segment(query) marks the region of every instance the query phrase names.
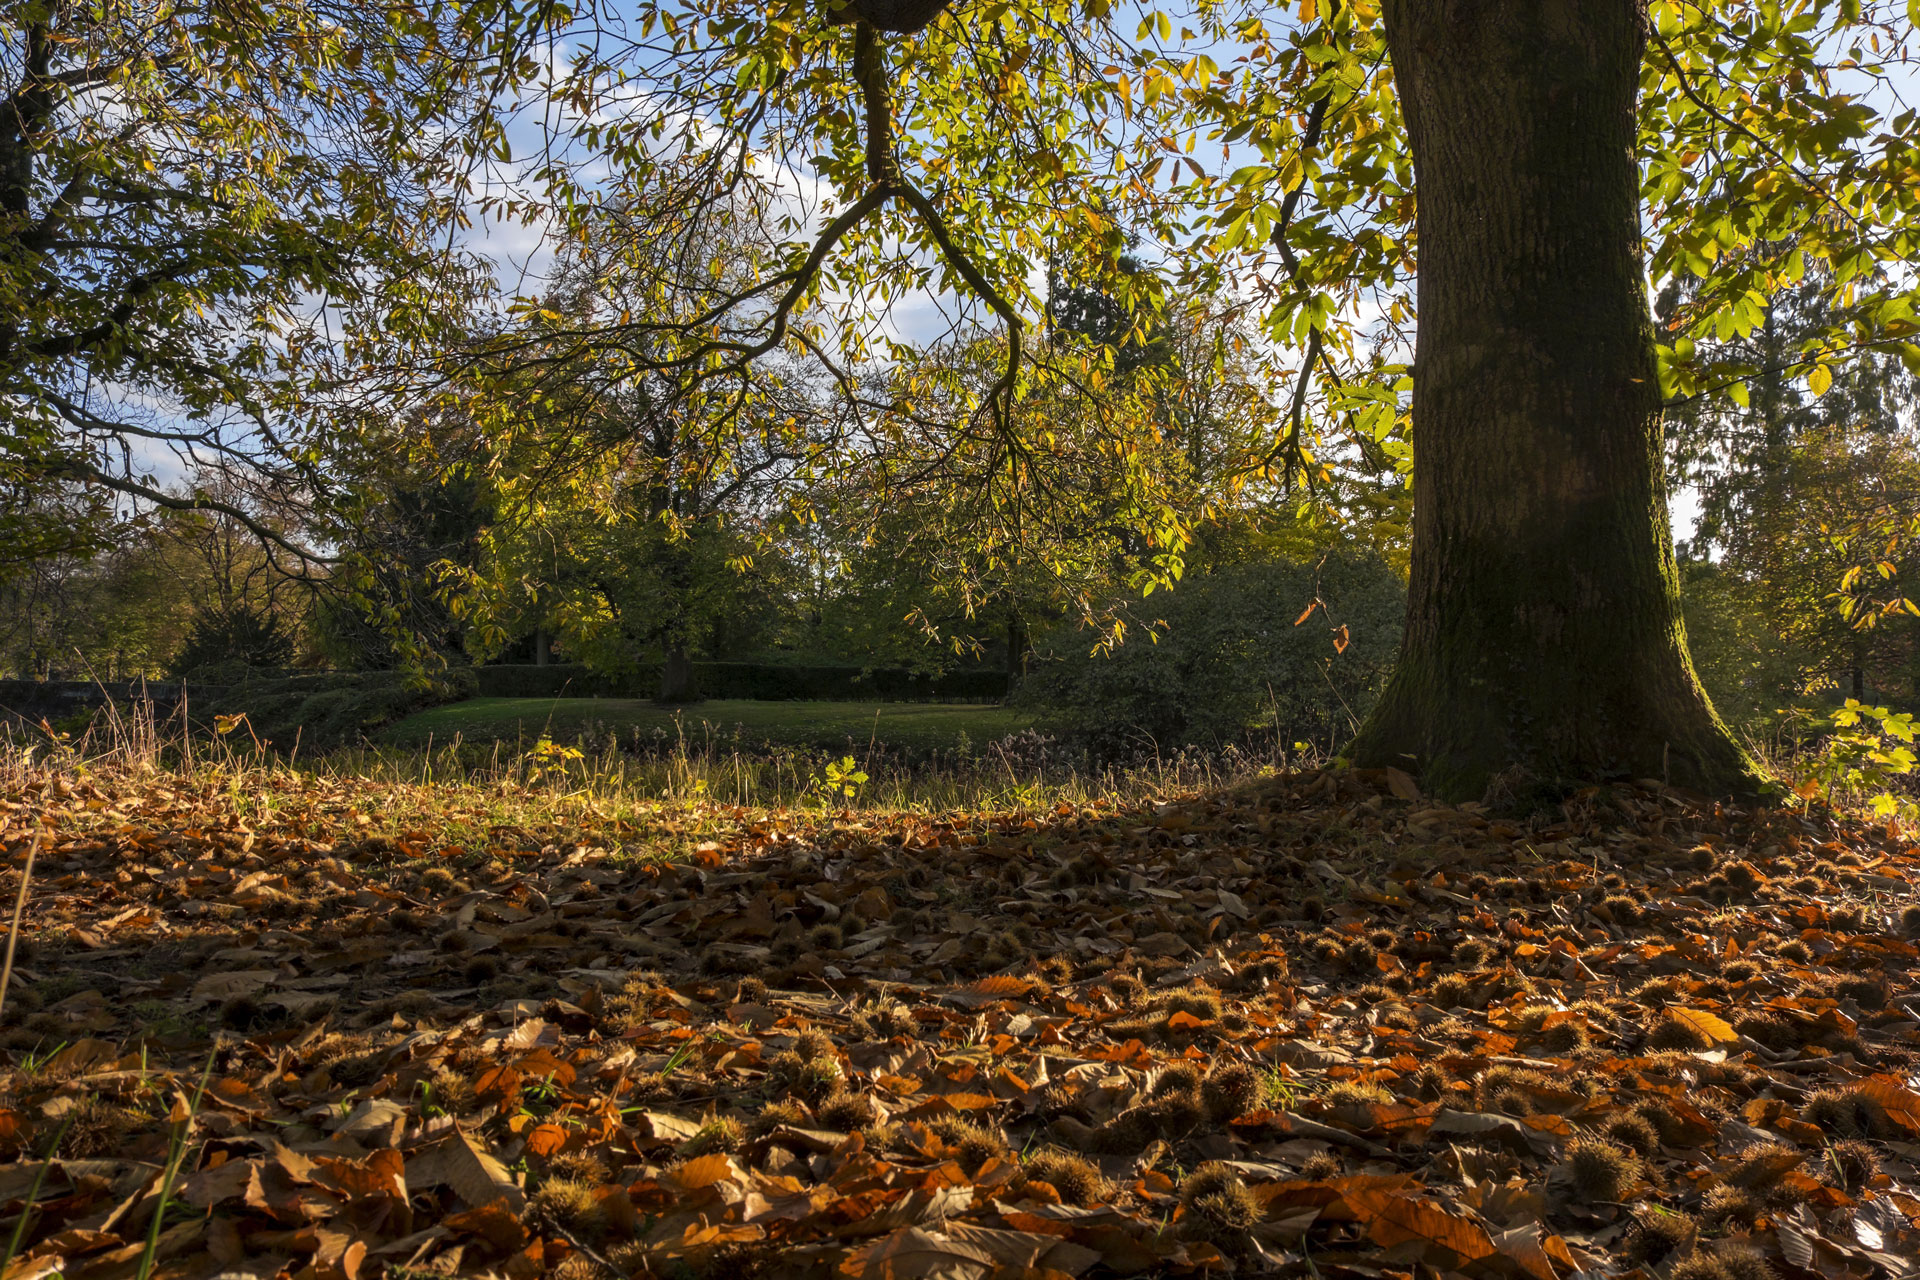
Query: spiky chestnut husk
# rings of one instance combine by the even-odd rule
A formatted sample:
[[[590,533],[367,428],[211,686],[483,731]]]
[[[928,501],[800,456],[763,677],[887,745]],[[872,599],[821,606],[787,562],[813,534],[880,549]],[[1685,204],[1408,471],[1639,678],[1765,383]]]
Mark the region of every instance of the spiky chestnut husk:
[[[1833,1144],[1828,1150],[1825,1163],[1836,1184],[1852,1195],[1869,1186],[1882,1172],[1878,1154],[1869,1144],[1858,1139],[1844,1139]]]
[[[1644,1159],[1657,1155],[1660,1142],[1658,1133],[1643,1115],[1627,1112],[1612,1116],[1602,1127],[1602,1137],[1633,1152]]]
[[[1640,1175],[1642,1167],[1639,1157],[1625,1148],[1599,1138],[1574,1138],[1567,1146],[1563,1166],[1577,1197],[1588,1203],[1617,1202],[1623,1199]]]
[[[1625,1242],[1628,1260],[1644,1265],[1657,1265],[1691,1250],[1698,1235],[1698,1224],[1688,1215],[1650,1208],[1637,1214]]]
[[[817,1115],[820,1124],[832,1130],[849,1131],[862,1128],[874,1120],[874,1110],[870,1101],[862,1095],[842,1091],[829,1096],[818,1108]]]
[[[1094,1163],[1079,1155],[1057,1148],[1049,1148],[1036,1153],[1025,1161],[1025,1171],[1028,1178],[1044,1182],[1052,1187],[1064,1203],[1081,1207],[1090,1207],[1102,1202],[1111,1195],[1111,1185]]]
[[[1263,1083],[1258,1073],[1246,1064],[1229,1062],[1217,1065],[1208,1073],[1201,1086],[1202,1101],[1210,1119],[1218,1123],[1229,1121],[1258,1107],[1263,1093]]]
[[[595,1187],[583,1181],[563,1178],[547,1178],[527,1199],[527,1215],[531,1220],[548,1219],[588,1243],[595,1243],[604,1237],[610,1225],[610,1215],[595,1193]]]
[[[1229,1251],[1244,1241],[1246,1232],[1261,1219],[1259,1203],[1244,1182],[1225,1165],[1215,1162],[1200,1166],[1181,1183],[1180,1200],[1184,1215],[1181,1224],[1181,1235],[1208,1242]]]
[[[1883,1106],[1859,1088],[1845,1086],[1821,1090],[1812,1095],[1803,1106],[1801,1118],[1837,1138],[1883,1139],[1891,1135],[1892,1128]]]
[[[1650,1048],[1663,1051],[1690,1052],[1710,1048],[1711,1040],[1703,1031],[1668,1012],[1661,1017],[1650,1030],[1647,1042]]]
[[[933,1121],[929,1126],[933,1133],[948,1145],[955,1148],[961,1164],[972,1172],[991,1159],[1011,1161],[1014,1155],[1006,1140],[999,1132],[954,1116],[948,1116]]]
[[[1192,1062],[1180,1061],[1165,1067],[1154,1080],[1150,1089],[1150,1095],[1157,1098],[1178,1094],[1191,1094],[1197,1092],[1201,1085],[1201,1075],[1199,1070]]]

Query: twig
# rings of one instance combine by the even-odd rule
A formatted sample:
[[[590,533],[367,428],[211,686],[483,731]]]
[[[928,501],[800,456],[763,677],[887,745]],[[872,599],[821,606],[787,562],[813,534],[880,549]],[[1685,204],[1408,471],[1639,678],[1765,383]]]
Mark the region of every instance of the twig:
[[[1698,93],[1665,37],[1654,26],[1650,31],[1653,42],[1658,44],[1684,95],[1698,108],[1725,128],[1743,135],[1749,139],[1777,164],[1788,171],[1807,188],[1816,194],[1840,216],[1857,228],[1861,228],[1860,217],[1834,196],[1808,172],[1796,165],[1775,146],[1753,129],[1729,117],[1722,111],[1705,101]]]
[[[609,1274],[615,1276],[623,1276],[628,1273],[556,1221],[548,1220],[540,1224],[542,1230],[558,1236],[577,1252]]]

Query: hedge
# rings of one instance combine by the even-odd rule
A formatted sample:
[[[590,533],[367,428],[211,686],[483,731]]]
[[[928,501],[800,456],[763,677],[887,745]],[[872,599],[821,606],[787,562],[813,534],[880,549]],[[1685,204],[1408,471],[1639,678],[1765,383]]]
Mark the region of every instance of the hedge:
[[[931,674],[904,669],[849,666],[800,666],[735,662],[694,662],[694,683],[701,697],[766,701],[1002,701],[1009,693],[1008,679],[1003,672],[974,670]],[[472,668],[481,697],[653,697],[659,689],[660,671],[658,664],[644,664],[622,676],[606,676],[572,664],[500,664]]]

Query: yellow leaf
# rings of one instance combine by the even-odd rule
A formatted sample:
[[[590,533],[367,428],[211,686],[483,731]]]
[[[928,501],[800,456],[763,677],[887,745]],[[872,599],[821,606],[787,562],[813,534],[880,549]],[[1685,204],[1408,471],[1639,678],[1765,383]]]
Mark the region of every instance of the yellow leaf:
[[[1831,386],[1833,379],[1832,371],[1825,363],[1813,365],[1807,377],[1809,389],[1815,397],[1823,396]]]
[[[1718,1044],[1738,1044],[1739,1034],[1724,1020],[1710,1012],[1683,1008],[1675,1008],[1669,1011],[1671,1018],[1695,1030],[1712,1042]]]
[[[724,1153],[714,1153],[689,1160],[677,1169],[672,1176],[679,1185],[691,1190],[723,1182],[733,1182],[741,1179],[741,1171]]]

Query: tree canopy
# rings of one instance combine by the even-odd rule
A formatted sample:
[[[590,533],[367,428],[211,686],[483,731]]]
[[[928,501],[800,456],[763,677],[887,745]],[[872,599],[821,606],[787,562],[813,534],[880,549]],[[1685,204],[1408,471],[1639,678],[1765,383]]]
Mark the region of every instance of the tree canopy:
[[[457,216],[442,139],[476,104],[471,79],[482,45],[454,16],[412,8],[313,2],[161,6],[123,0],[92,4],[36,0],[11,8],[0,54],[0,480],[19,493],[64,480],[147,505],[217,505],[239,520],[245,509],[181,484],[195,471],[231,482],[274,480],[287,498],[317,483],[327,417],[365,385],[377,351],[429,331],[457,277],[443,233]],[[23,499],[6,509],[13,526],[33,527],[36,509]]]

